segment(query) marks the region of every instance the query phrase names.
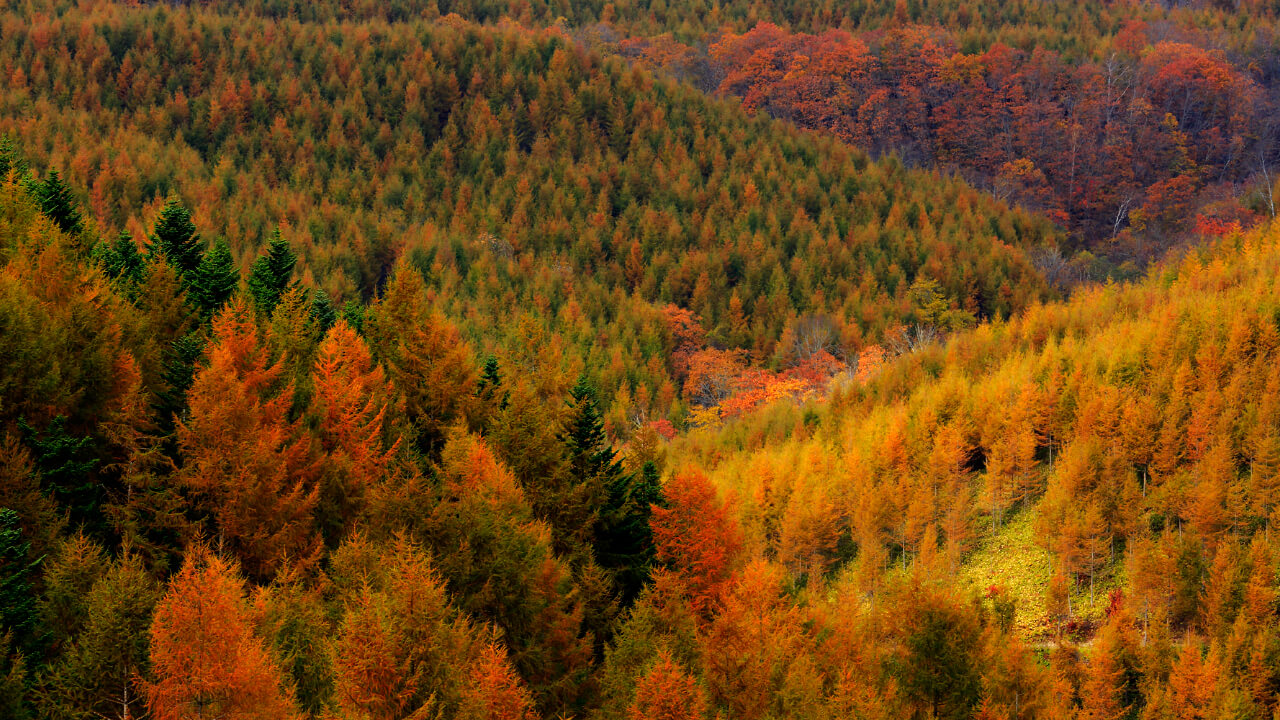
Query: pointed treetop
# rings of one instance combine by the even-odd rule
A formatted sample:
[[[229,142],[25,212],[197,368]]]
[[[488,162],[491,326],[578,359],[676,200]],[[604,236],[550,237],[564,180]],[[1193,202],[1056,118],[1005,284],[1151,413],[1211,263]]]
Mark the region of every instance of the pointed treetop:
[[[218,312],[233,295],[239,283],[240,276],[229,247],[224,240],[219,240],[202,259],[190,277],[188,297],[204,318],[210,318]]]
[[[35,197],[43,214],[50,218],[64,232],[75,236],[82,228],[81,215],[70,189],[61,179],[56,170],[50,170],[48,177],[42,182],[34,184]]]
[[[159,253],[177,270],[180,276],[196,270],[202,259],[203,249],[192,220],[190,211],[177,198],[170,198],[162,209],[152,233],[148,249],[151,254]]]
[[[297,257],[281,234],[277,227],[268,242],[266,254],[259,257],[253,264],[248,281],[249,289],[256,305],[262,313],[270,315],[289,285],[296,265]]]

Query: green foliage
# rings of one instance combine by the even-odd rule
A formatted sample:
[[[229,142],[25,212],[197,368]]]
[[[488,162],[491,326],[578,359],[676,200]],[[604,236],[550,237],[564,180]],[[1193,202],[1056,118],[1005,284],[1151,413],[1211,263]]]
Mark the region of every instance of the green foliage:
[[[980,698],[981,684],[981,669],[979,665],[979,626],[970,608],[925,592],[922,597],[900,609],[907,627],[903,641],[903,654],[894,665],[894,673],[908,697],[914,698],[923,710],[921,717],[958,719],[970,717]]]
[[[22,157],[20,149],[12,137],[7,133],[0,136],[0,182],[6,181],[11,173],[20,177],[26,172],[26,164]]]
[[[146,270],[146,256],[138,251],[138,247],[131,234],[123,230],[113,242],[103,241],[94,246],[93,254],[108,277],[116,281],[129,292],[136,292],[136,286],[142,284]]]
[[[82,228],[81,215],[74,197],[69,187],[60,177],[56,170],[50,170],[45,180],[35,184],[33,193],[42,213],[48,217],[64,232],[70,235],[77,235]]]
[[[652,506],[664,506],[659,472],[653,461],[646,461],[638,473],[619,473],[613,476],[606,486],[607,500],[602,512],[596,544],[597,556],[601,565],[614,571],[623,607],[629,607],[649,580],[650,573],[655,561],[655,551],[650,521]]]
[[[139,683],[148,673],[148,632],[159,593],[156,581],[142,571],[132,559],[126,557],[110,566],[86,588],[82,599],[85,610],[81,629],[70,644],[48,670],[39,689],[41,704],[46,710],[57,709],[64,717],[83,718],[125,716],[141,716],[144,696]]]
[[[318,330],[322,334],[327,332],[337,321],[338,315],[330,297],[322,288],[317,288],[312,292],[310,315]]]
[[[94,437],[72,434],[67,428],[67,418],[59,414],[42,431],[34,428],[21,418],[17,421],[26,443],[31,451],[41,478],[41,485],[70,515],[73,524],[100,530],[101,518],[102,489],[94,472],[100,461],[93,455]]]
[[[197,234],[190,212],[179,199],[171,197],[165,204],[155,224],[148,242],[148,254],[153,257],[162,258],[174,267],[184,282],[184,287],[189,286],[192,280],[190,276],[200,265],[204,250],[204,246]]]
[[[33,581],[43,558],[31,558],[31,545],[23,536],[19,518],[15,512],[7,508],[0,508],[0,624],[6,640],[12,638],[13,648],[30,656],[41,643],[43,634],[33,588]],[[0,660],[9,664],[6,682],[15,670],[11,657],[6,653]],[[0,695],[0,703],[5,700]]]
[[[288,242],[284,240],[277,227],[267,244],[266,254],[258,258],[252,266],[248,280],[248,287],[258,311],[269,317],[290,285],[297,259]]]
[[[188,299],[198,311],[201,317],[207,320],[217,313],[235,292],[239,284],[240,277],[229,247],[224,240],[219,240],[202,258],[199,264],[191,273],[188,280]]]
[[[172,430],[176,419],[181,417],[187,406],[187,393],[193,382],[197,362],[204,352],[206,341],[203,335],[198,332],[191,332],[180,337],[164,350],[162,379],[163,389],[157,394],[156,409],[163,430]]]

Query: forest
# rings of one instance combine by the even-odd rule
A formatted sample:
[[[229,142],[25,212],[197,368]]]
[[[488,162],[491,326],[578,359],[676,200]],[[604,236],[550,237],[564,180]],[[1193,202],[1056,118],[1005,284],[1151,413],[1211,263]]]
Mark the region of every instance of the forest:
[[[0,447],[0,718],[34,719],[607,720],[1269,718],[1280,711],[1280,481],[1280,181],[1280,4],[1273,2],[802,0],[397,0],[390,2],[19,0],[0,8]]]

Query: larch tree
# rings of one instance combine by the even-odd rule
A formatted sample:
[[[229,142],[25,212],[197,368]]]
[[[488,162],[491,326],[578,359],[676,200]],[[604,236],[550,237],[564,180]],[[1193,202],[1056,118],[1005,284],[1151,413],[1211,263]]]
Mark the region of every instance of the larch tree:
[[[344,598],[344,612],[331,648],[336,676],[336,702],[339,709],[353,716],[376,720],[427,717],[436,712],[457,710],[464,679],[464,665],[475,651],[476,639],[471,625],[449,602],[444,583],[418,546],[404,539],[398,539],[377,558],[378,573],[354,579],[360,584],[349,589]],[[356,544],[347,550],[360,550]]]
[[[182,569],[171,581],[157,605],[150,633],[150,654],[153,681],[144,685],[148,708],[156,720],[290,720],[300,717],[293,699],[293,694],[262,640],[254,634],[245,597],[245,587],[234,566],[207,550],[199,547],[190,549]]]
[[[365,343],[345,321],[339,321],[329,331],[320,345],[317,359],[312,372],[313,410],[316,416],[320,448],[326,457],[320,482],[317,516],[321,530],[332,543],[340,529],[363,509],[363,499],[367,490],[382,479],[399,444],[398,438],[387,445],[385,435],[391,392],[382,368],[375,363]]]
[[[477,371],[469,348],[455,326],[428,305],[424,283],[418,270],[402,259],[397,264],[385,291],[371,309],[366,322],[366,336],[375,355],[387,369],[388,377],[404,398],[406,416],[416,429],[418,448],[432,454],[438,452],[446,428],[456,419],[465,417],[477,384]]]
[[[661,650],[655,663],[636,682],[635,699],[627,711],[627,720],[703,720],[706,716],[708,705],[705,693],[694,677],[673,661],[669,653]]]
[[[694,608],[701,613],[710,614],[717,605],[736,567],[741,546],[741,532],[727,505],[719,500],[715,488],[701,470],[686,470],[676,474],[663,489],[668,507],[653,506],[651,523],[658,560],[670,564],[688,587]]]
[[[481,647],[477,658],[472,661],[462,692],[461,708],[463,716],[477,720],[533,720],[536,716],[530,694],[513,668],[504,649],[493,640]]]
[[[241,558],[246,571],[255,577],[270,577],[285,561],[306,564],[316,559],[320,541],[313,527],[312,513],[319,498],[315,481],[317,471],[312,438],[287,417],[291,392],[277,387],[282,367],[270,363],[252,316],[242,299],[236,300],[215,319],[208,366],[198,371],[191,386],[189,418],[178,425],[177,440],[186,460],[178,479],[197,495],[199,506],[212,517],[218,539]]]

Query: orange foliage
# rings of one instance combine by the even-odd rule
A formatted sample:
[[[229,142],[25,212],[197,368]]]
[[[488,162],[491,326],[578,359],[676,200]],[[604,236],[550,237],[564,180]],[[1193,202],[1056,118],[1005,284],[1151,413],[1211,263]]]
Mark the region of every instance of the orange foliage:
[[[251,576],[268,577],[286,560],[303,565],[315,561],[320,542],[313,528],[311,514],[319,498],[315,482],[317,470],[311,437],[303,432],[300,424],[286,420],[292,393],[278,387],[282,366],[268,363],[266,346],[261,341],[251,313],[243,299],[234,300],[215,320],[208,366],[197,372],[189,395],[190,414],[178,424],[177,437],[186,459],[180,480],[195,492],[214,519],[220,539],[234,549]]]
[[[199,718],[227,717],[248,720],[284,720],[300,717],[280,670],[272,660],[262,640],[254,636],[244,596],[244,584],[230,564],[206,550],[195,547],[189,551],[181,571],[171,580],[167,593],[158,604],[151,631],[151,660],[155,681],[145,686],[149,708],[156,720],[195,720]]]
[[[661,650],[656,662],[636,683],[635,699],[627,711],[627,720],[701,720],[706,716],[707,702],[704,692],[695,679],[671,659],[667,652]]]
[[[676,474],[663,489],[668,507],[653,506],[651,522],[658,559],[672,564],[689,591],[693,608],[706,615],[717,605],[734,569],[741,546],[741,532],[727,505],[718,499],[715,488],[703,472],[692,468]]]

